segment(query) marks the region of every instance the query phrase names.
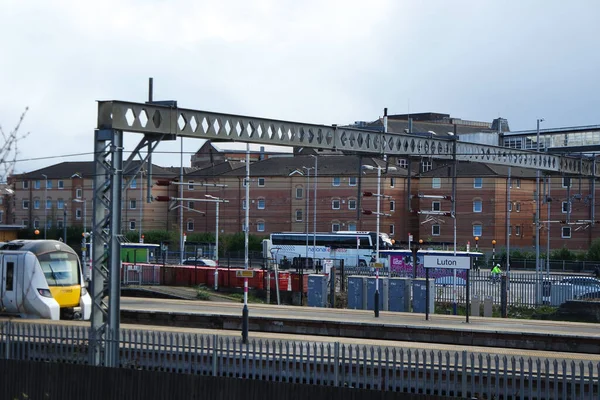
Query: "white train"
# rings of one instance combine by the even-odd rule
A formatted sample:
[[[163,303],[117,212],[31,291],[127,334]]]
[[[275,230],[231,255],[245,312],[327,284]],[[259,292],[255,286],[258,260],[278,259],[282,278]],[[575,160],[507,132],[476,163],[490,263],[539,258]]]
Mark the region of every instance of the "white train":
[[[56,320],[63,319],[80,319],[89,320],[91,312],[91,298],[87,291],[79,258],[72,248],[62,242],[53,240],[16,240],[0,244],[0,313],[16,315],[26,318],[39,318]]]

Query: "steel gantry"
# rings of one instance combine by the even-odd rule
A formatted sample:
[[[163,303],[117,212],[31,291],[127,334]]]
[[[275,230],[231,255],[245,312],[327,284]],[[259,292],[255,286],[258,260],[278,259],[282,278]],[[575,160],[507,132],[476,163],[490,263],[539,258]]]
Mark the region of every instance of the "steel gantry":
[[[151,186],[150,158],[153,150],[160,141],[180,137],[286,146],[296,146],[404,157],[428,157],[497,164],[536,169],[569,175],[582,175],[596,178],[598,174],[595,161],[537,152],[397,133],[384,133],[345,127],[310,124],[178,108],[175,102],[158,104],[117,101],[99,101],[97,127],[95,132],[94,225],[94,254],[91,292],[93,300],[91,345],[92,363],[118,366],[120,271],[119,237],[121,230],[121,189],[123,185],[123,171],[127,171],[129,176],[134,176],[148,160],[148,191]],[[141,133],[145,135],[127,161],[123,164],[123,136],[125,132]],[[128,170],[135,156],[143,159],[136,168]],[[105,253],[104,244],[109,248]]]

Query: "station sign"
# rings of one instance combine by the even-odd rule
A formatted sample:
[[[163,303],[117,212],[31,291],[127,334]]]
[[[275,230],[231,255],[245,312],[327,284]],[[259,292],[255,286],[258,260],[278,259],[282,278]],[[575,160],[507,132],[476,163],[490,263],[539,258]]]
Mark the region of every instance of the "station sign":
[[[431,255],[430,255],[424,255],[424,267],[427,268],[455,269],[470,269],[470,263],[471,265],[470,257],[458,256]]]
[[[372,262],[371,264],[370,262],[370,267],[378,269],[380,269],[384,267],[384,264],[379,262]]]
[[[236,277],[241,278],[253,278],[254,276],[254,270],[237,270],[236,273]]]

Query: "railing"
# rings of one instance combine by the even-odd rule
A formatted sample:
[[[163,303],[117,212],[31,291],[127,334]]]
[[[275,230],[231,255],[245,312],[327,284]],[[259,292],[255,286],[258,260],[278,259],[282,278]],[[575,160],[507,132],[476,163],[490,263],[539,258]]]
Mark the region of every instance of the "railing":
[[[122,329],[120,335],[120,367],[181,373],[333,386],[338,386],[409,393],[421,393],[473,398],[531,399],[598,399],[600,361],[598,357],[569,358],[558,355],[554,358],[544,358],[463,351],[447,351],[397,347],[392,343],[388,346],[369,346],[335,342],[253,340],[247,345],[241,343],[241,338],[224,336]],[[0,324],[0,359],[88,364],[89,327],[35,324],[8,321]]]
[[[590,299],[600,298],[600,286],[594,286],[593,282],[587,282],[588,286],[563,282],[563,280],[573,278],[591,278],[591,274],[539,273],[518,271],[520,272],[510,272],[506,292],[507,305],[532,307],[544,305],[559,306],[568,300],[577,299]],[[458,275],[456,281],[456,294],[454,290],[452,273],[450,269],[444,276],[433,276],[429,278],[435,282],[435,303],[450,303],[456,299],[457,304],[466,304],[466,280],[463,272]],[[482,300],[489,297],[494,305],[500,305],[502,298],[502,286],[499,279],[495,280],[491,279],[490,270],[471,270],[469,279],[471,301],[475,295]],[[373,276],[375,272],[370,268],[346,267],[344,271],[344,279],[352,275]],[[387,267],[379,271],[382,278],[389,277]],[[413,277],[406,274],[402,276],[393,271],[391,276],[409,278]],[[347,283],[343,287],[348,288]]]

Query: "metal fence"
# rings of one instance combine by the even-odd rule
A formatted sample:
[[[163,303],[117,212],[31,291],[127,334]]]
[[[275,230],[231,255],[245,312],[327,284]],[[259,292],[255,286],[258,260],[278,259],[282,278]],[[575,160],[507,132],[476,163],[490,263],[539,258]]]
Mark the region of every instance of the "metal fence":
[[[526,307],[532,307],[544,305],[559,306],[569,300],[576,299],[593,299],[600,298],[600,281],[594,281],[590,274],[540,273],[519,271],[521,272],[509,272],[506,289],[507,306]],[[469,275],[470,295],[470,301],[475,296],[482,300],[488,297],[496,306],[501,304],[503,294],[501,280],[492,278],[489,270],[472,270]],[[440,303],[456,303],[462,305],[466,304],[466,278],[459,274],[454,281],[451,270],[446,275],[429,278],[435,282],[435,302]],[[348,276],[354,275],[365,276],[375,276],[372,268],[345,267],[343,275],[346,284]],[[411,276],[399,275],[394,270],[390,276],[388,269],[383,268],[380,272],[380,277],[398,277],[411,278]],[[577,280],[583,278],[590,281],[578,284]],[[339,287],[348,288],[347,284],[339,285]]]
[[[340,342],[326,342],[255,340],[246,345],[239,337],[122,329],[120,333],[120,367],[210,376],[228,377],[400,392],[476,398],[529,399],[598,399],[600,361],[596,358],[544,358],[459,351],[447,351],[389,346],[369,346]],[[71,325],[48,325],[9,321],[0,324],[0,358],[14,360],[88,364],[88,350],[89,328]]]

